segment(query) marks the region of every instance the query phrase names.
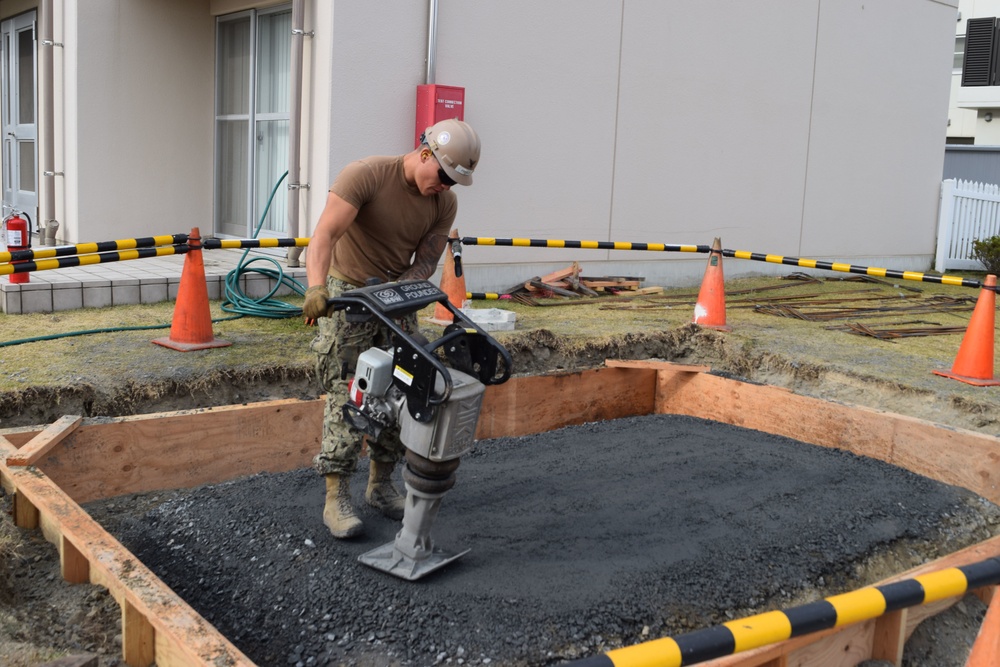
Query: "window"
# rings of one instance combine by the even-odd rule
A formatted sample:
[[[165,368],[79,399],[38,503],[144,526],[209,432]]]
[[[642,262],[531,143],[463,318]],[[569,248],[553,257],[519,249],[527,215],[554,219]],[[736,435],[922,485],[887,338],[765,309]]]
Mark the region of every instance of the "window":
[[[242,237],[284,235],[287,225],[287,182],[278,183],[287,170],[289,147],[289,128],[291,9],[288,5],[266,10],[254,10],[221,17],[217,24],[216,111],[215,232],[220,235]]]
[[[967,27],[965,43],[965,51],[962,66],[962,76],[961,85],[966,87],[973,86],[988,86],[997,85],[998,81],[996,69],[998,39],[997,18],[976,18],[967,20]]]
[[[953,69],[956,73],[962,70],[965,51],[965,45],[966,39],[965,35],[960,35],[956,37],[954,58],[953,65]]]

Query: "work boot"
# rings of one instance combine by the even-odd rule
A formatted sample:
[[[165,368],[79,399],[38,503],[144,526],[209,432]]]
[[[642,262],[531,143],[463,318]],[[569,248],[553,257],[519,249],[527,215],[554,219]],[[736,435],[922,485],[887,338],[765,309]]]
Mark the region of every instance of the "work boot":
[[[339,538],[348,538],[362,533],[363,525],[360,519],[355,515],[352,505],[349,484],[350,479],[348,475],[326,474],[326,498],[323,516],[324,522],[334,537]]]
[[[365,495],[366,500],[369,505],[379,510],[384,516],[396,520],[401,520],[404,514],[405,502],[405,497],[401,495],[394,485],[391,478],[395,465],[391,463],[379,462],[371,460],[368,484]]]

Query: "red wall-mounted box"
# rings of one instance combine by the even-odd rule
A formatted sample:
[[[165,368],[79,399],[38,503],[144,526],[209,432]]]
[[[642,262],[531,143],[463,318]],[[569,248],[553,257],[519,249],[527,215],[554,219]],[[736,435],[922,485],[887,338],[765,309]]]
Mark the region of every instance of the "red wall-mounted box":
[[[416,101],[415,148],[420,145],[420,137],[428,127],[441,120],[450,119],[464,120],[465,88],[461,87],[432,84],[424,84],[417,87]]]

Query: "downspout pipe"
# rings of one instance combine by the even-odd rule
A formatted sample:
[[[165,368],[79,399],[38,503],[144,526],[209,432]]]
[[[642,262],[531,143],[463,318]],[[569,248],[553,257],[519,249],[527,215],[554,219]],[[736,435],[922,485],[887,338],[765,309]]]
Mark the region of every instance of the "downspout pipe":
[[[39,28],[39,76],[42,89],[41,99],[42,107],[39,114],[39,120],[41,124],[41,171],[44,181],[44,195],[40,206],[38,231],[40,244],[48,246],[55,245],[59,224],[56,218],[55,193],[55,179],[54,84],[54,49],[56,45],[54,41],[53,0],[43,0],[40,7]]]
[[[299,214],[300,208],[300,190],[308,187],[300,184],[301,162],[301,129],[303,74],[304,26],[305,0],[294,0],[292,8],[292,28],[290,70],[290,83],[291,91],[289,128],[288,207],[288,232],[293,239],[300,236]],[[300,267],[301,247],[288,248],[286,255],[288,267]]]
[[[425,84],[432,84],[436,83],[436,59],[437,37],[438,9],[438,0],[429,0],[428,19],[428,36],[426,64]]]

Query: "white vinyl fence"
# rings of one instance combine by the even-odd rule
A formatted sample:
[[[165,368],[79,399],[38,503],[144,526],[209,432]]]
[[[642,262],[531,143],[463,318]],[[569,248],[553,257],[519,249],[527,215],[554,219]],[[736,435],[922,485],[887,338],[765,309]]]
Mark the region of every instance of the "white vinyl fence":
[[[978,261],[970,258],[972,250],[972,242],[1000,235],[1000,185],[988,184],[963,180],[947,179],[942,182],[938,224],[937,246],[934,269],[942,273],[950,269],[967,270],[983,270],[984,266]]]

